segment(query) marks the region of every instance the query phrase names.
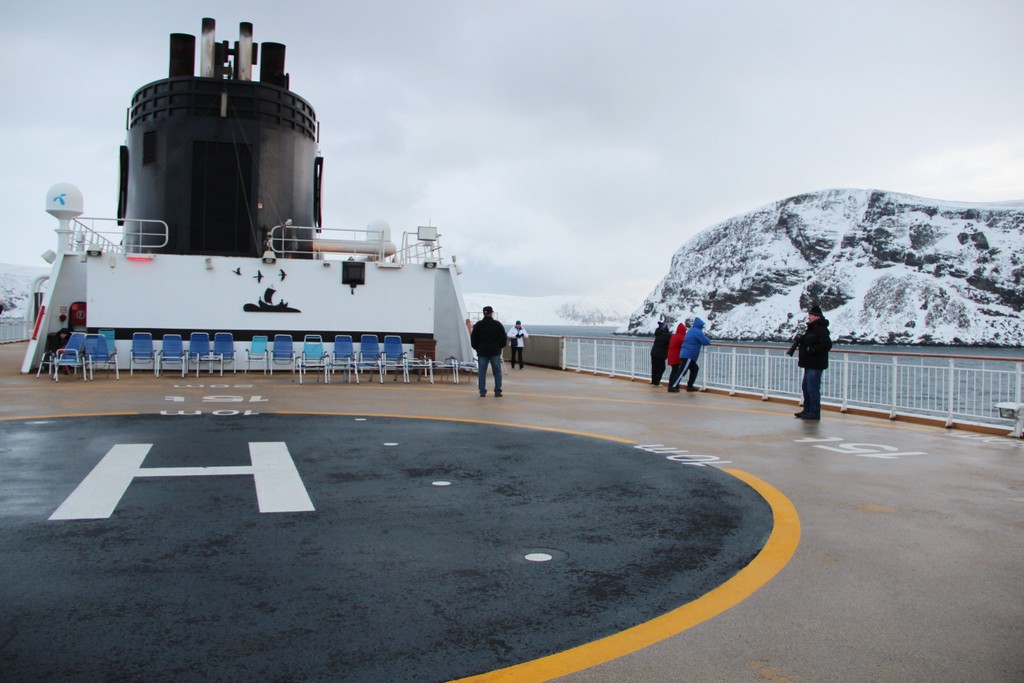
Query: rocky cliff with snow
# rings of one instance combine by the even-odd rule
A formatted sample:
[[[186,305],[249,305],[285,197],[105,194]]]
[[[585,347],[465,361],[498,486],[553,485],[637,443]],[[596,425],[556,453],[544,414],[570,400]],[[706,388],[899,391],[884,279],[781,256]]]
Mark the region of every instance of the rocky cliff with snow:
[[[0,304],[3,308],[0,317],[11,319],[24,317],[30,302],[32,282],[38,277],[50,273],[50,267],[38,267],[0,264]]]
[[[1024,202],[977,204],[945,202],[874,190],[829,190],[785,199],[705,229],[673,254],[670,271],[620,332],[650,335],[658,320],[679,321],[697,314],[707,321],[712,337],[751,341],[782,341],[792,339],[812,302],[820,305],[829,321],[833,339],[852,343],[1024,346]]]

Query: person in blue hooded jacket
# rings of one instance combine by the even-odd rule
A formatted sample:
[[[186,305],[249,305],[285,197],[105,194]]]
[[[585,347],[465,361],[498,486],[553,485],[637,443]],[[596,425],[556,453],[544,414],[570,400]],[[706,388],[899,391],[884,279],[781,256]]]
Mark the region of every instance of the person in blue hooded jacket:
[[[699,391],[694,385],[699,369],[697,362],[703,346],[711,344],[710,340],[703,331],[705,323],[701,318],[695,317],[692,325],[688,331],[680,351],[681,369],[676,380],[676,386],[672,387],[677,391],[683,375],[688,373],[688,378],[686,390],[690,392]]]

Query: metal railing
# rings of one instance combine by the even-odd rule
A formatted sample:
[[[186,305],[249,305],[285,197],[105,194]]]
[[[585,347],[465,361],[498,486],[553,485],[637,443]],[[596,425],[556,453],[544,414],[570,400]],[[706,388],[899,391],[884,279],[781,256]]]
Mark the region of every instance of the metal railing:
[[[267,235],[266,248],[276,258],[293,258],[323,260],[333,255],[343,258],[347,256],[358,256],[363,260],[394,264],[410,264],[443,263],[441,248],[436,233],[426,238],[421,237],[415,232],[403,232],[401,245],[397,246],[392,242],[389,228],[344,229],[298,226],[288,223],[272,227]]]
[[[70,230],[64,231],[65,247],[66,251],[74,253],[93,251],[108,253],[142,254],[165,247],[169,239],[169,227],[164,221],[147,219],[120,219],[89,217],[81,217],[70,221]],[[109,223],[114,225],[108,228]]]
[[[844,412],[853,408],[882,413],[892,419],[899,417],[920,417],[943,422],[947,427],[959,423],[1013,428],[1014,420],[1000,417],[994,403],[1024,401],[1024,359],[936,354],[896,353],[834,349],[829,358],[829,369],[823,374],[822,403],[837,407]],[[717,343],[702,349],[698,384],[703,387],[770,400],[774,398],[800,400],[802,373],[795,359],[785,355],[786,347]],[[564,337],[561,365],[564,369],[638,379],[650,379],[650,341],[580,337]]]
[[[15,319],[0,319],[0,344],[25,341],[29,339],[30,331],[29,323],[23,319]]]

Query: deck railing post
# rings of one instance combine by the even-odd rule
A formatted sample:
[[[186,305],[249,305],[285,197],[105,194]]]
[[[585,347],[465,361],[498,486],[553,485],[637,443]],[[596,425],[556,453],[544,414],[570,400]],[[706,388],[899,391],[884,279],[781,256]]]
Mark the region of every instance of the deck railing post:
[[[949,357],[948,362],[948,409],[945,427],[950,428],[953,424],[953,418],[955,403],[955,360]]]
[[[896,415],[898,384],[898,358],[895,356],[892,357],[892,377],[891,406],[890,419],[895,419]]]
[[[1024,362],[1020,361],[1016,361],[1016,367],[1017,371],[1016,376],[1016,402],[1020,403],[1024,401]]]
[[[848,412],[849,392],[849,387],[851,368],[850,357],[847,352],[842,355],[842,394],[840,411],[844,413]]]
[[[769,349],[764,349],[764,385],[762,395],[762,401],[767,401],[769,397],[770,376],[771,356]]]

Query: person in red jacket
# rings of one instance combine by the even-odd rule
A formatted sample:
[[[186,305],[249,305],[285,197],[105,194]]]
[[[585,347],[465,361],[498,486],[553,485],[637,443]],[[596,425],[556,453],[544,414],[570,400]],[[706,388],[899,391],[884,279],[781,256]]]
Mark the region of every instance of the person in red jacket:
[[[682,372],[682,366],[680,356],[680,352],[687,333],[687,326],[682,322],[678,324],[675,332],[670,339],[669,344],[667,361],[671,368],[667,392],[677,393],[680,391],[678,387],[678,380]]]

